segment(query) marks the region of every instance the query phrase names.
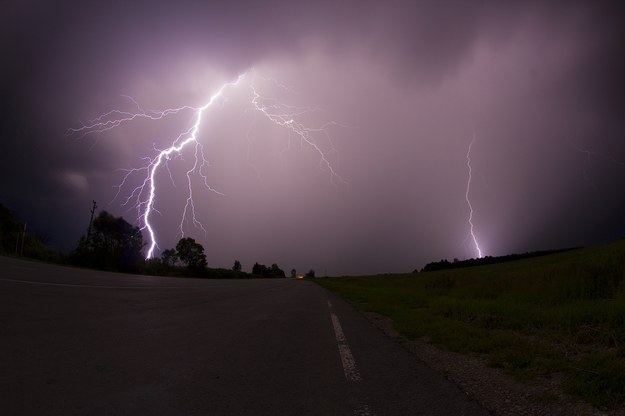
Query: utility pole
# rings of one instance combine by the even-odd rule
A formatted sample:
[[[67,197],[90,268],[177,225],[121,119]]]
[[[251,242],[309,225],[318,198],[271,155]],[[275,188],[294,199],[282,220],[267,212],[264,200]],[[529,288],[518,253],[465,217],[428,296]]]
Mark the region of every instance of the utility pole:
[[[26,231],[27,223],[24,223],[24,226],[22,236],[22,241],[21,245],[20,256],[23,256],[23,250],[24,246],[25,236]]]
[[[18,255],[18,249],[20,249],[19,252],[21,256],[23,253],[24,242],[27,223],[24,223],[24,226],[22,231],[17,233],[15,255]],[[20,233],[21,235],[21,250],[20,247]]]
[[[87,233],[87,241],[89,241],[93,218],[97,205],[95,200],[93,200],[93,207],[92,207],[90,220]]]
[[[21,233],[17,232],[16,245],[15,252],[16,257],[18,253],[18,251],[20,238],[20,234]]]

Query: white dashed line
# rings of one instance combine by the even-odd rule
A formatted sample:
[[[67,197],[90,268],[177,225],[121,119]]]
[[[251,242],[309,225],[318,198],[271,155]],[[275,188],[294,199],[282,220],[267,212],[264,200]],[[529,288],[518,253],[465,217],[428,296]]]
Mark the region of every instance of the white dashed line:
[[[331,303],[329,299],[327,302],[329,307],[339,352],[345,376],[348,381],[355,382],[361,382],[361,376],[344,333],[337,315],[333,311]],[[353,416],[376,416],[375,412],[366,404],[354,397],[355,401],[357,404],[353,412]]]
[[[332,304],[328,299],[328,305],[330,309],[331,318],[333,325],[339,352],[345,375],[346,379],[350,381],[357,382],[361,380],[361,377],[350,349],[344,334],[339,320],[335,313],[332,310]]]

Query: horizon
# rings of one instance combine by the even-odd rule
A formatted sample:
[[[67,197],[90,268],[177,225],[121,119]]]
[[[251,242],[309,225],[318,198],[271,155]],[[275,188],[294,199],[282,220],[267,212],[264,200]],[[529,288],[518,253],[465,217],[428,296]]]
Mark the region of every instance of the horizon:
[[[320,276],[314,267],[309,269],[305,273],[293,268],[290,273],[286,273],[291,267],[281,268],[286,277],[293,277],[292,273],[294,269],[297,280],[312,272],[318,277],[356,277],[361,276],[407,274],[462,268],[466,268],[489,265],[551,255],[588,248],[610,245],[625,241],[624,237],[612,241],[602,242],[589,246],[563,247],[502,254],[496,256],[486,255],[478,257],[460,259],[456,258],[444,257],[439,260],[431,260],[411,271],[388,272],[333,275],[325,274]],[[3,254],[10,257],[21,258],[25,260],[32,260],[36,261],[42,259],[18,253],[18,246],[26,235],[33,237],[48,247],[54,250],[58,249],[47,244],[38,233],[32,234],[26,231],[27,222],[20,222],[19,214],[10,208],[3,205],[0,200],[0,205],[12,212],[19,225],[25,227],[18,234],[15,254],[9,251]],[[255,266],[266,267],[266,265],[257,261],[247,271],[236,258],[232,267],[212,267],[208,263],[207,270],[235,270],[238,266],[238,271],[247,274],[255,274],[253,270]],[[76,265],[68,258],[64,260],[51,262],[63,266]],[[155,274],[166,277],[188,277],[193,278],[202,277],[190,275],[186,276],[177,274],[171,275]],[[60,250],[59,253],[65,256],[71,256],[74,249],[68,251]],[[164,259],[157,256],[150,258],[143,256],[146,263],[153,259]],[[130,273],[144,275],[149,269],[143,269],[143,271]],[[96,269],[99,267],[81,266]],[[276,263],[269,263],[274,265],[281,266]],[[143,247],[149,245],[145,242]],[[43,262],[50,262],[48,259]]]

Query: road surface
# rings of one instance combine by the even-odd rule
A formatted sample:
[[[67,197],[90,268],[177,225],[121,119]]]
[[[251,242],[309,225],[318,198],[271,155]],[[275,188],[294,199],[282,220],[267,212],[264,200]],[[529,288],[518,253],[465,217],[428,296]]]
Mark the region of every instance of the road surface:
[[[310,281],[286,279],[248,280],[206,280],[125,275],[41,264],[0,257],[0,413],[4,415],[391,415],[484,415],[489,414],[466,395],[372,326],[348,304]]]

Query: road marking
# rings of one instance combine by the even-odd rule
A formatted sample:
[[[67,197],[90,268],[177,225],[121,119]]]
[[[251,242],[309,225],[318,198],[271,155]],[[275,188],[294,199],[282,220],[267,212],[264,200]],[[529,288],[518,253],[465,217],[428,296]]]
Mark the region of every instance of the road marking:
[[[327,300],[328,305],[330,312],[338,347],[345,376],[348,381],[355,382],[360,382],[362,378],[360,374],[348,343],[343,331],[337,315],[333,311],[331,301]],[[354,397],[357,405],[353,412],[353,416],[376,416],[376,413],[366,404]]]
[[[333,325],[339,352],[345,375],[346,379],[350,381],[357,382],[361,380],[360,374],[348,343],[344,334],[339,320],[336,314],[332,310],[332,304],[328,299],[328,305],[330,309],[331,318]]]

